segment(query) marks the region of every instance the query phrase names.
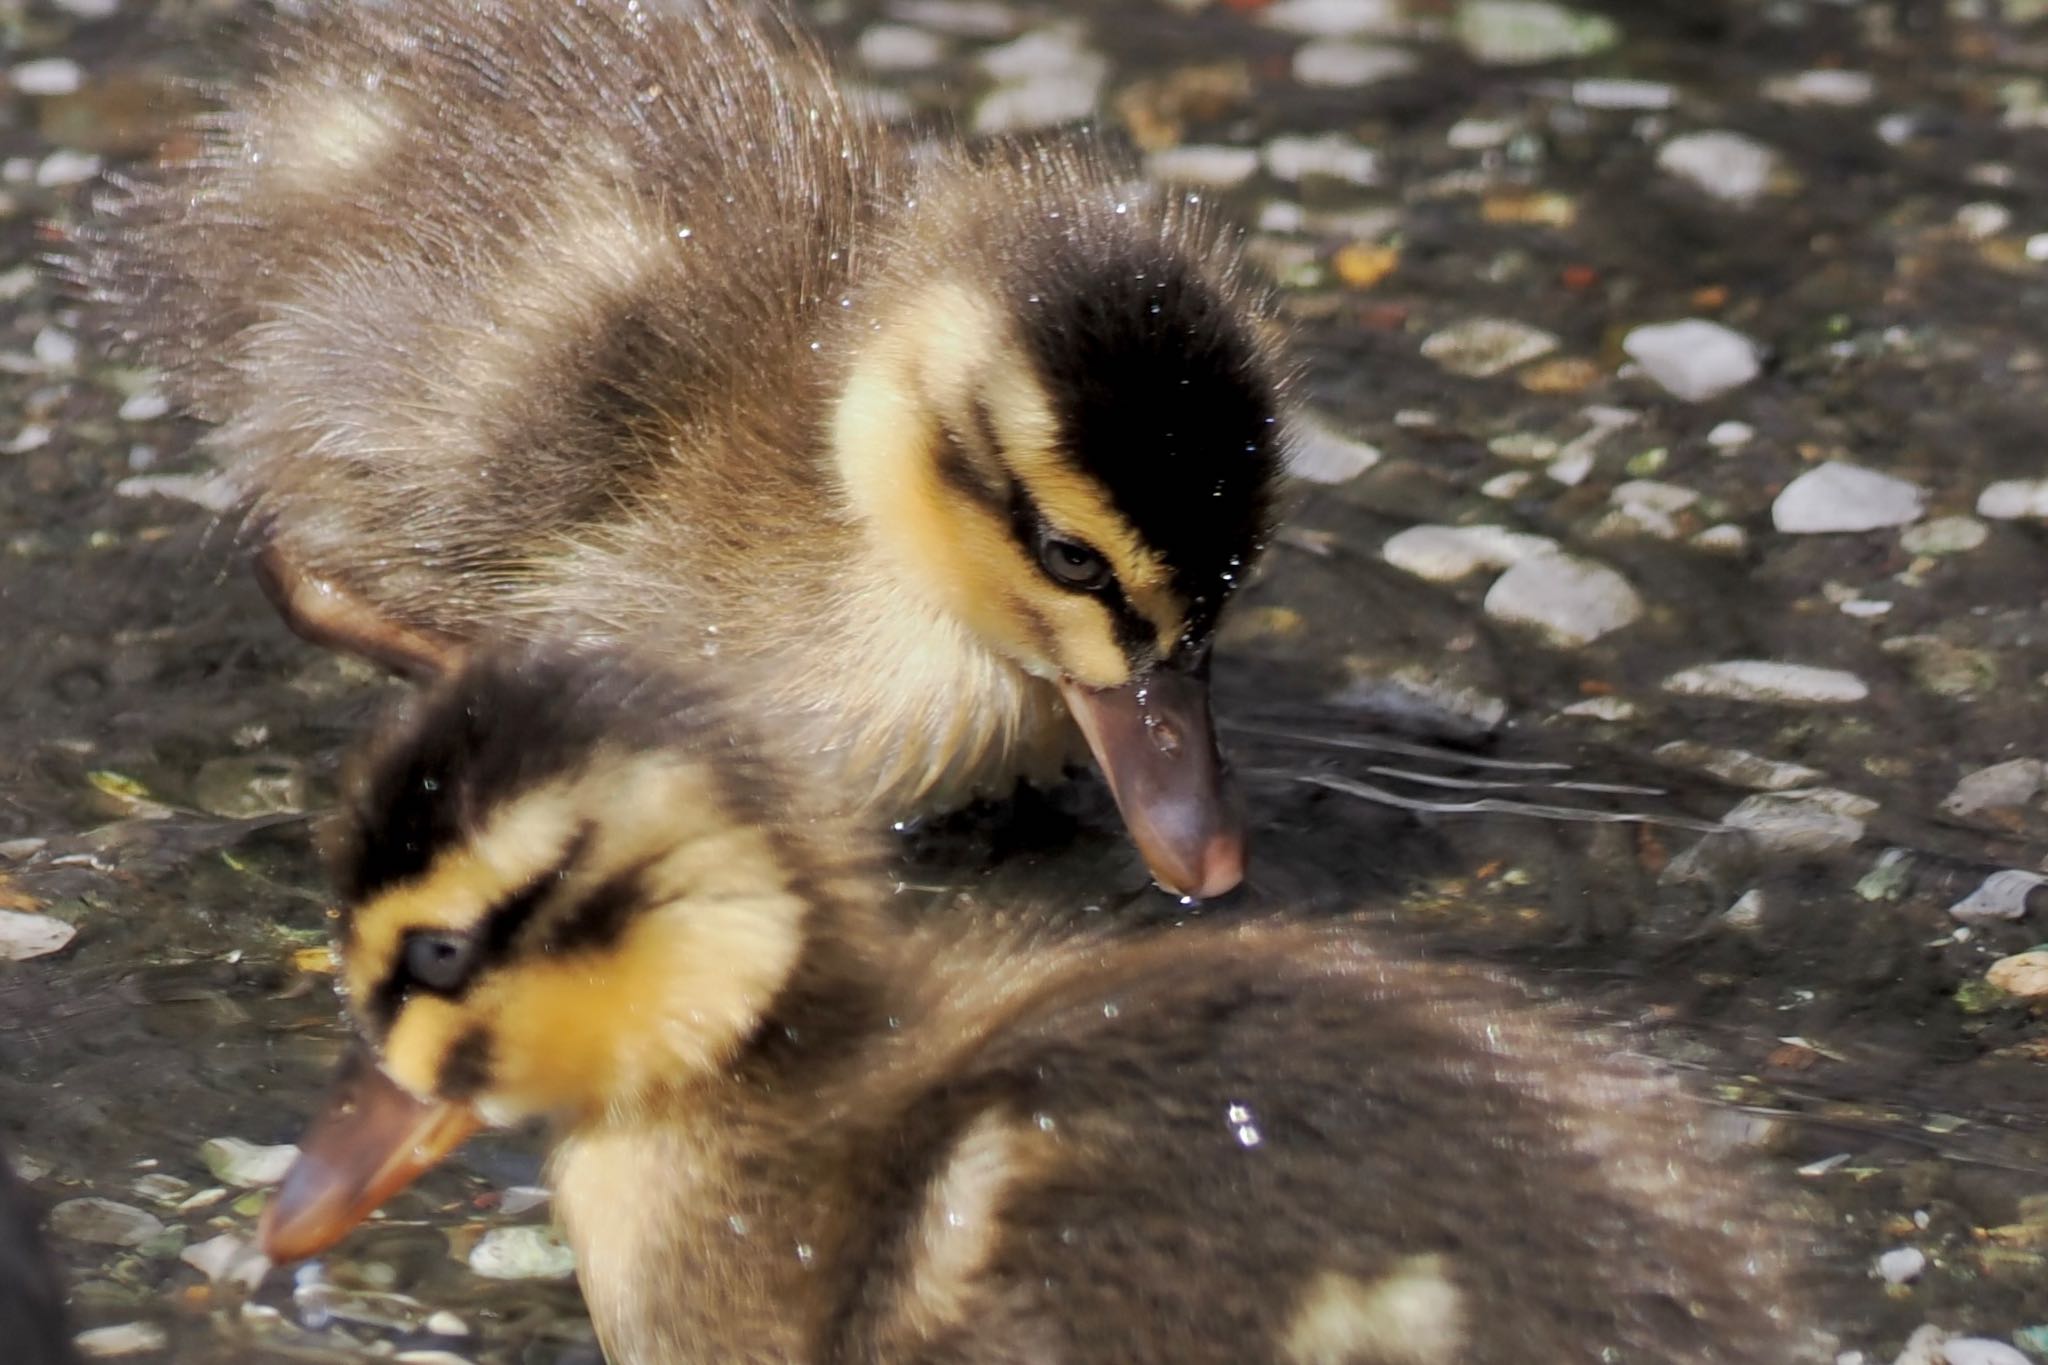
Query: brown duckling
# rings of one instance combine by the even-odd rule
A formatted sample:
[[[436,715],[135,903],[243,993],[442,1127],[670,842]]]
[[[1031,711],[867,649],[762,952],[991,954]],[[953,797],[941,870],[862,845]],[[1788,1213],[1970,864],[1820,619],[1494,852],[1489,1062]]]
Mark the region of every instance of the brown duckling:
[[[369,6],[325,0],[269,35],[265,71],[196,132],[190,153],[126,194],[81,267],[197,416],[242,494],[270,594],[300,633],[413,673],[440,673],[481,633],[629,639],[671,658],[717,653],[754,669],[753,709],[832,761],[820,770],[851,806],[898,820],[1057,775],[1087,740],[1157,880],[1183,895],[1219,895],[1242,878],[1242,821],[1225,792],[1208,709],[1206,667],[1218,614],[1262,547],[1281,463],[1282,368],[1268,302],[1203,204],[1143,187],[1091,134],[915,148],[840,90],[814,43],[785,20],[730,0],[648,5],[631,0],[415,0]]]
[[[1393,957],[1353,926],[1185,927],[1149,936],[1074,940],[955,918],[908,928],[886,915],[859,844],[835,821],[789,819],[792,781],[700,687],[612,660],[529,653],[475,658],[381,742],[354,792],[338,859],[345,995],[366,1046],[264,1216],[265,1248],[281,1261],[318,1253],[478,1127],[545,1117],[557,1131],[551,1173],[595,1323],[614,1365],[680,1362],[1286,1362],[1290,1365],[1646,1361],[1756,1365],[1802,1358],[1780,1243],[1755,1189],[1701,1153],[1701,1112],[1665,1086],[1620,1066],[1482,972]]]

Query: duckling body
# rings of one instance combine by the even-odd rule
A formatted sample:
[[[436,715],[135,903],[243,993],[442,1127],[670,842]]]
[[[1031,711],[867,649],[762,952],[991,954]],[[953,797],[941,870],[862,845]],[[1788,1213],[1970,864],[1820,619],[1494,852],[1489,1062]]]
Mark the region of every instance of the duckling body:
[[[1668,1088],[1618,1065],[1485,973],[1404,961],[1353,926],[1188,927],[1145,938],[1058,940],[993,923],[899,926],[879,905],[857,841],[823,821],[785,819],[788,782],[714,706],[612,664],[530,657],[473,665],[381,748],[358,795],[341,866],[346,988],[375,1061],[309,1134],[265,1224],[268,1249],[285,1260],[325,1246],[476,1124],[550,1115],[559,1129],[552,1176],[595,1322],[616,1365],[680,1362],[1286,1362],[1291,1365],[1562,1361],[1764,1362],[1806,1358],[1786,1285],[1786,1246],[1751,1184],[1702,1152],[1701,1113]]]
[[[753,670],[756,708],[833,760],[819,771],[852,807],[899,819],[1053,777],[1084,750],[1069,712],[1115,696],[1109,721],[1080,718],[1152,863],[1174,889],[1205,895],[1237,880],[1201,679],[1216,614],[1260,547],[1279,464],[1280,367],[1266,303],[1201,205],[1144,190],[1088,137],[914,150],[840,92],[816,48],[788,23],[731,5],[411,0],[390,7],[331,4],[273,36],[269,71],[206,128],[199,152],[132,194],[90,271],[198,416],[243,492],[271,595],[301,632],[416,674],[441,672],[479,635],[570,631]],[[1163,722],[1187,735],[1170,762],[1141,740]]]

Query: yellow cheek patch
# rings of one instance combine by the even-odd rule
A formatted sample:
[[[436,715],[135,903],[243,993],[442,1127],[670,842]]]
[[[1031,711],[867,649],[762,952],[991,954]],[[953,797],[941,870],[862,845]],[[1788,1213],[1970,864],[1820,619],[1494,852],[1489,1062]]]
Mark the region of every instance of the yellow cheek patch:
[[[457,1002],[433,996],[418,996],[408,1002],[384,1044],[382,1052],[383,1069],[395,1080],[418,1096],[434,1094],[447,1058],[473,1025],[473,1014]]]

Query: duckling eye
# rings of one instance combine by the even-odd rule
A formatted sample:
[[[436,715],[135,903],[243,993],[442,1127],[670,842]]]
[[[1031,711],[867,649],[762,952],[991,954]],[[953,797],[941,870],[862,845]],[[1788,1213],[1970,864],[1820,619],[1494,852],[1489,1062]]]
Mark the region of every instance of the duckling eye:
[[[403,966],[406,978],[430,992],[451,993],[461,989],[470,974],[474,957],[471,940],[446,933],[414,932],[407,937],[403,952]]]
[[[1107,562],[1100,554],[1081,543],[1045,535],[1040,541],[1039,554],[1042,566],[1061,585],[1083,591],[1099,589],[1109,580],[1110,571]]]

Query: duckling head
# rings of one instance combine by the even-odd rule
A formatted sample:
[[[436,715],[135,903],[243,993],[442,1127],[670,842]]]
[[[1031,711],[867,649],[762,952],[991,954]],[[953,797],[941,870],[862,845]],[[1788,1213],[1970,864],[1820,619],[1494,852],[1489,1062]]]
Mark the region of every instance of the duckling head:
[[[1207,664],[1218,616],[1256,558],[1268,531],[1283,455],[1280,421],[1283,379],[1265,294],[1245,280],[1231,241],[1191,199],[1167,199],[1121,182],[1073,147],[1020,147],[921,187],[895,273],[858,338],[833,425],[834,450],[849,503],[900,580],[1020,669],[1058,684],[1157,880],[1173,892],[1204,898],[1232,889],[1243,876],[1242,821],[1224,783],[1208,705]]]
[[[362,1041],[263,1219],[263,1246],[278,1261],[320,1252],[478,1129],[543,1118],[570,1128],[605,1115],[625,1117],[731,1063],[793,978],[820,907],[866,905],[853,846],[833,822],[794,818],[788,785],[741,739],[724,710],[673,679],[586,657],[528,650],[480,656],[428,698],[370,755],[336,843],[343,990]]]

